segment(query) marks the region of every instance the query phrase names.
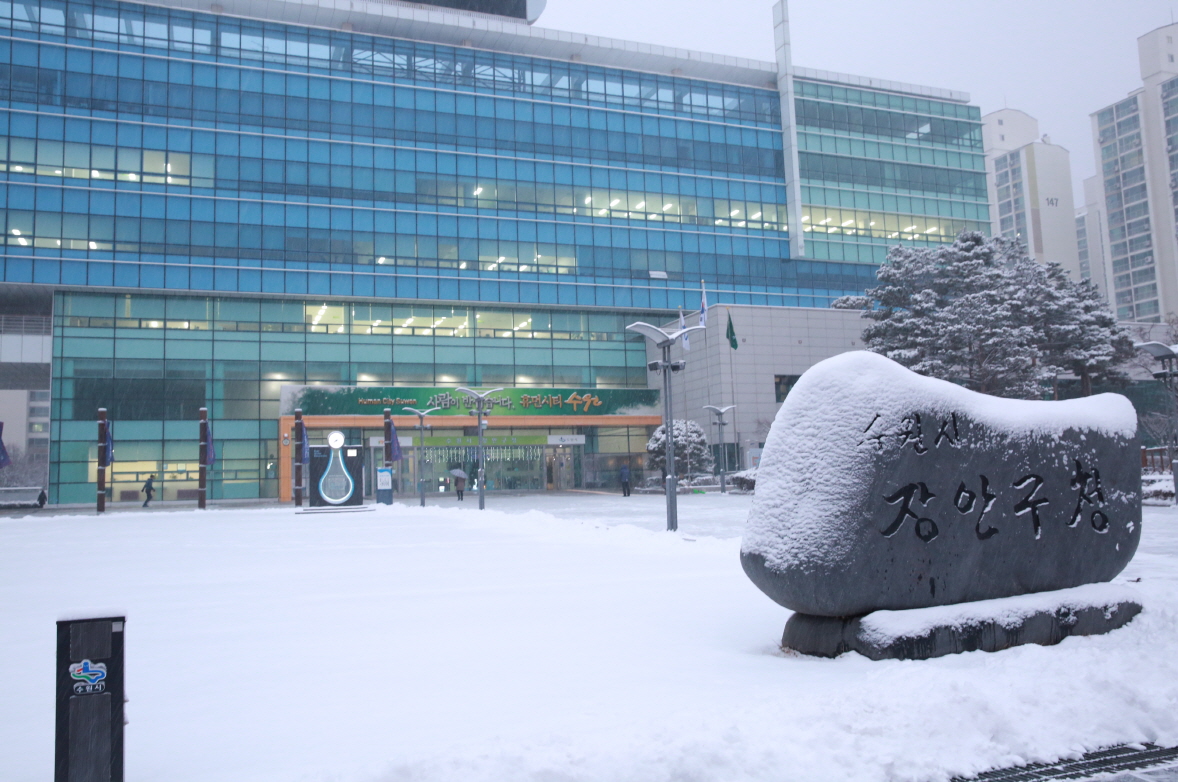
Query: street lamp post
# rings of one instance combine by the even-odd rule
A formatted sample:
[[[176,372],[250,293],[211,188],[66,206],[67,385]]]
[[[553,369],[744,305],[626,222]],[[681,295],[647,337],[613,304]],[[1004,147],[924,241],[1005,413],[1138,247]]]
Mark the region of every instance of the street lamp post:
[[[488,415],[491,404],[490,395],[504,389],[500,387],[483,392],[479,392],[463,387],[459,387],[455,391],[463,393],[474,399],[476,404],[476,409],[470,413],[476,417],[478,438],[478,452],[479,456],[478,477],[479,510],[485,509],[485,474],[484,419]]]
[[[719,407],[711,405],[705,405],[704,408],[715,414],[718,420],[712,423],[718,426],[719,435],[719,439],[723,456],[723,461],[720,474],[720,479],[721,493],[726,493],[726,474],[728,467],[728,461],[724,435],[724,427],[728,424],[724,419],[726,413],[734,409],[736,405],[731,405],[723,407]]]
[[[442,408],[435,407],[424,410],[420,410],[410,407],[403,407],[404,411],[415,415],[419,418],[419,423],[416,427],[419,433],[419,443],[417,457],[417,481],[419,489],[420,499],[420,506],[425,508],[425,489],[423,476],[424,434],[425,429],[430,428],[426,426],[424,422],[427,415]]]
[[[625,327],[642,335],[653,342],[655,346],[661,349],[661,360],[649,362],[647,366],[648,371],[663,372],[664,428],[666,436],[666,476],[665,480],[667,527],[667,531],[677,531],[677,481],[673,435],[673,414],[671,374],[682,370],[686,366],[684,361],[671,362],[670,357],[671,347],[676,340],[693,331],[702,330],[705,326],[694,326],[670,332],[644,322],[636,322]]]

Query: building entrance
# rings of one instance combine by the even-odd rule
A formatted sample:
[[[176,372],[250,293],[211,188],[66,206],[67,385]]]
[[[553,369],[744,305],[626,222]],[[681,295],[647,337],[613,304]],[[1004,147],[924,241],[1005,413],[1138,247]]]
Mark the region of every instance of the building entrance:
[[[498,390],[484,435],[486,492],[525,492],[560,491],[616,485],[615,462],[634,460],[643,448],[652,428],[662,422],[658,413],[658,392],[650,389],[542,389],[510,388]],[[279,497],[286,501],[293,497],[295,414],[299,414],[313,444],[334,428],[346,432],[349,441],[367,446],[370,458],[363,475],[364,494],[369,497],[375,484],[373,468],[383,464],[383,417],[378,413],[383,407],[392,411],[402,456],[393,466],[393,493],[402,496],[416,494],[421,485],[430,496],[454,491],[456,475],[466,473],[466,491],[478,491],[479,429],[470,425],[469,404],[449,389],[430,387],[283,386],[279,430]],[[418,417],[402,414],[409,409],[433,409],[424,432],[418,429]]]
[[[575,469],[575,463],[580,461],[579,447],[575,446],[571,447],[558,446],[548,449],[545,458],[545,489],[552,491],[570,490],[577,487],[579,475]]]

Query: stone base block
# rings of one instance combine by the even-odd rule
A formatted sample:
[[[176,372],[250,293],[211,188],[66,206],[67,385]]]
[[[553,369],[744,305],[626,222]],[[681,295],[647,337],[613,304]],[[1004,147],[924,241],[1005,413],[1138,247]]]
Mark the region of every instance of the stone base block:
[[[1067,637],[1102,634],[1124,626],[1143,609],[1134,591],[1121,585],[1093,584],[1069,589],[944,606],[896,611],[878,611],[856,617],[823,617],[795,613],[787,622],[782,641],[783,648],[814,656],[833,657],[852,650],[872,659],[924,659],[973,650],[993,652],[1023,644],[1055,645]]]

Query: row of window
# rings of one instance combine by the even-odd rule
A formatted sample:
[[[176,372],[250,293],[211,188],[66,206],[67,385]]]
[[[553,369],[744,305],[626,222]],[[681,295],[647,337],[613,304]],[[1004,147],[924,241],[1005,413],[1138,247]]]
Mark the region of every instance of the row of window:
[[[1101,147],[1102,161],[1106,161],[1119,155],[1123,155],[1134,150],[1140,149],[1142,145],[1140,132],[1138,131],[1119,138],[1110,140],[1106,145]]]
[[[496,273],[569,274],[645,275],[653,270],[726,281],[760,281],[774,285],[781,277],[781,256],[749,257],[750,243],[737,240],[744,252],[738,255],[727,237],[685,235],[690,251],[608,246],[611,236],[602,244],[581,245],[499,239],[462,238],[409,233],[355,232],[343,229],[264,226],[209,221],[156,219],[68,213],[0,210],[0,224],[7,247],[69,258],[74,253],[141,253],[170,256],[166,263],[185,263],[181,258],[212,259],[219,265],[237,265],[243,261],[261,262],[267,268],[314,269],[316,264],[340,264],[385,267],[423,267]],[[760,242],[756,249],[770,249]]]
[[[392,274],[372,273],[385,267],[354,267],[358,271],[298,270],[155,262],[162,256],[147,256],[145,260],[125,261],[60,259],[20,256],[11,251],[0,256],[0,282],[86,287],[159,289],[180,292],[228,292],[294,296],[343,296],[499,303],[669,310],[693,304],[699,289],[691,284],[702,275],[683,275],[679,281],[660,276],[624,278],[601,276],[585,281],[577,278],[523,274],[517,279],[461,276],[448,269],[397,269]],[[848,286],[860,274],[873,276],[877,264],[883,261],[882,252],[879,257],[867,255],[858,260],[842,255],[846,263],[784,263],[781,284],[711,281],[716,302],[761,306],[826,307],[838,296],[862,292],[862,286]]]
[[[904,214],[933,216],[987,222],[991,219],[987,201],[974,201],[952,200],[948,198],[929,198],[840,187],[830,187],[802,184],[802,203],[824,206]]]
[[[695,170],[780,178],[783,160],[778,133],[664,119],[654,120],[668,133],[655,135],[608,130],[605,114],[593,123],[591,110],[553,108],[552,123],[339,102],[313,100],[226,89],[184,86],[126,78],[94,76],[16,65],[0,65],[0,101],[44,107],[91,110],[178,121],[218,123],[229,128],[255,127],[286,134],[327,133],[338,139],[394,141],[416,145],[522,154],[528,156],[602,162],[680,170]],[[733,143],[694,139],[696,126],[710,139],[710,128],[733,132],[738,138]],[[584,123],[573,122],[573,114],[584,114]],[[458,100],[474,102],[474,97],[459,96]]]
[[[981,154],[954,151],[913,145],[818,134],[799,129],[797,136],[799,149],[803,151],[820,152],[864,158],[869,158],[978,171],[985,171],[985,157]]]
[[[915,144],[934,144],[982,152],[981,124],[977,123],[823,102],[798,98],[796,102],[796,122],[799,127],[843,133]]]
[[[782,231],[786,229],[783,204],[599,187],[443,176],[425,176],[385,169],[376,160],[373,169],[323,163],[300,163],[51,141],[0,137],[0,162],[1,170],[18,175],[126,183],[133,185],[159,185],[240,191],[244,194],[275,193],[288,197],[330,197],[392,205],[435,206],[465,209],[543,213]],[[784,190],[767,185],[705,181],[673,184],[703,185],[705,189],[739,190],[784,199]],[[644,179],[642,173],[618,179]],[[646,178],[661,179],[661,175],[649,174]]]
[[[490,90],[498,93],[537,97],[549,101],[619,106],[643,111],[704,116],[751,123],[780,124],[777,92],[619,70],[343,32],[311,29],[113,2],[61,2],[57,0],[0,4],[0,27],[139,51],[165,50],[179,56],[214,57],[227,62],[264,62],[288,70],[352,75],[363,78],[383,78],[445,87],[461,91]]]
[[[677,250],[774,257],[787,256],[785,241],[776,235],[746,236],[736,231],[665,230],[628,225],[595,225],[585,221],[504,218],[381,209],[369,209],[222,198],[208,198],[120,191],[113,194],[110,189],[34,186],[11,182],[0,185],[0,203],[6,203],[11,210],[74,213],[70,224],[80,227],[82,218],[134,217],[209,222],[253,228],[277,227],[371,233],[377,226],[387,232],[414,235],[551,242],[556,243]],[[65,234],[59,238],[85,238],[114,241],[113,224],[108,220],[93,224],[111,225],[110,230],[91,227],[89,234]],[[728,202],[736,209],[746,210],[753,204]],[[15,224],[24,232],[32,232],[32,224]],[[729,222],[740,222],[741,215],[727,217]],[[261,245],[276,250],[280,245]]]
[[[471,324],[497,332],[522,329],[526,323],[532,330],[550,331],[553,339],[587,340],[594,342],[643,342],[640,336],[624,330],[630,320],[622,314],[561,310],[454,306],[424,303],[390,304],[333,301],[329,299],[285,300],[160,296],[147,294],[104,294],[60,293],[56,306],[59,327],[158,329],[207,329],[237,332],[290,332],[289,326],[349,326],[347,333],[366,333],[365,328],[383,324],[406,328],[426,323],[440,332],[469,328]]]
[[[1103,128],[1107,126],[1113,125],[1115,120],[1120,120],[1137,114],[1139,110],[1137,96],[1132,96],[1118,103],[1097,113],[1098,128]]]
[[[404,176],[514,181],[523,186],[565,184],[580,188],[609,189],[780,203],[785,199],[781,185],[593,166],[476,155],[463,153],[299,139],[229,131],[192,130],[129,122],[117,122],[15,112],[0,112],[0,135],[9,138],[7,156],[13,163],[38,163],[56,176],[57,169],[74,168],[82,177],[88,169],[92,179],[113,180],[110,172],[137,173],[165,180],[171,174],[174,185],[191,176],[199,180],[188,185],[205,186],[217,175],[218,158],[240,158],[255,163],[248,175],[260,178],[281,163],[303,164],[309,178],[310,165],[330,165],[340,181],[350,169],[374,170],[368,177],[400,175],[399,184],[383,186],[387,190],[409,190]],[[117,181],[138,184],[139,177],[117,176]],[[232,172],[240,176],[240,164]]]
[[[965,120],[981,121],[980,108],[962,103],[933,100],[883,91],[867,90],[794,77],[795,93],[800,96],[835,102],[889,109],[924,115],[948,117]]]
[[[972,221],[955,220],[935,217],[890,214],[809,206],[804,206],[802,219],[803,231],[809,233],[846,235],[908,241],[916,240],[938,242],[951,242],[962,230],[986,230],[985,224]]]
[[[800,177],[816,184],[826,183],[850,185],[855,187],[945,195],[983,200],[987,198],[986,177],[984,172],[973,172],[872,160],[867,160],[806,152],[800,152],[799,157]]]

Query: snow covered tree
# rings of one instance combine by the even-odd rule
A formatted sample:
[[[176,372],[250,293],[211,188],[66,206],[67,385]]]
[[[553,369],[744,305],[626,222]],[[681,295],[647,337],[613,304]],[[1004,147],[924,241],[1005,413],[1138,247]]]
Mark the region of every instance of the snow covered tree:
[[[1017,283],[1015,292],[1041,291],[1039,306],[1028,305],[1024,313],[1030,319],[1038,334],[1043,363],[1057,373],[1070,373],[1079,380],[1081,396],[1091,395],[1094,383],[1124,382],[1128,376],[1119,368],[1132,360],[1136,354],[1131,336],[1120,326],[1101,298],[1098,290],[1090,281],[1072,282],[1063,268],[1055,262],[1040,266],[1032,261],[1014,267],[1023,276],[1038,275],[1037,284]]]
[[[696,421],[675,419],[673,423],[673,431],[677,472],[684,477],[689,474],[713,472],[714,461],[708,445],[705,431]],[[666,426],[658,426],[646,445],[648,469],[657,470],[662,474],[666,475]]]
[[[1063,372],[1075,373],[1085,394],[1091,394],[1092,382],[1118,378],[1117,366],[1132,356],[1131,342],[1090,283],[1073,283],[1058,264],[1041,265],[1030,259],[1018,244],[1000,237],[988,238],[977,232],[962,232],[953,244],[934,248],[893,247],[877,275],[880,284],[865,295],[836,300],[834,307],[864,309],[864,317],[876,321],[864,330],[866,346],[924,375],[950,380],[980,392],[1006,397],[1041,398],[1044,384]]]

